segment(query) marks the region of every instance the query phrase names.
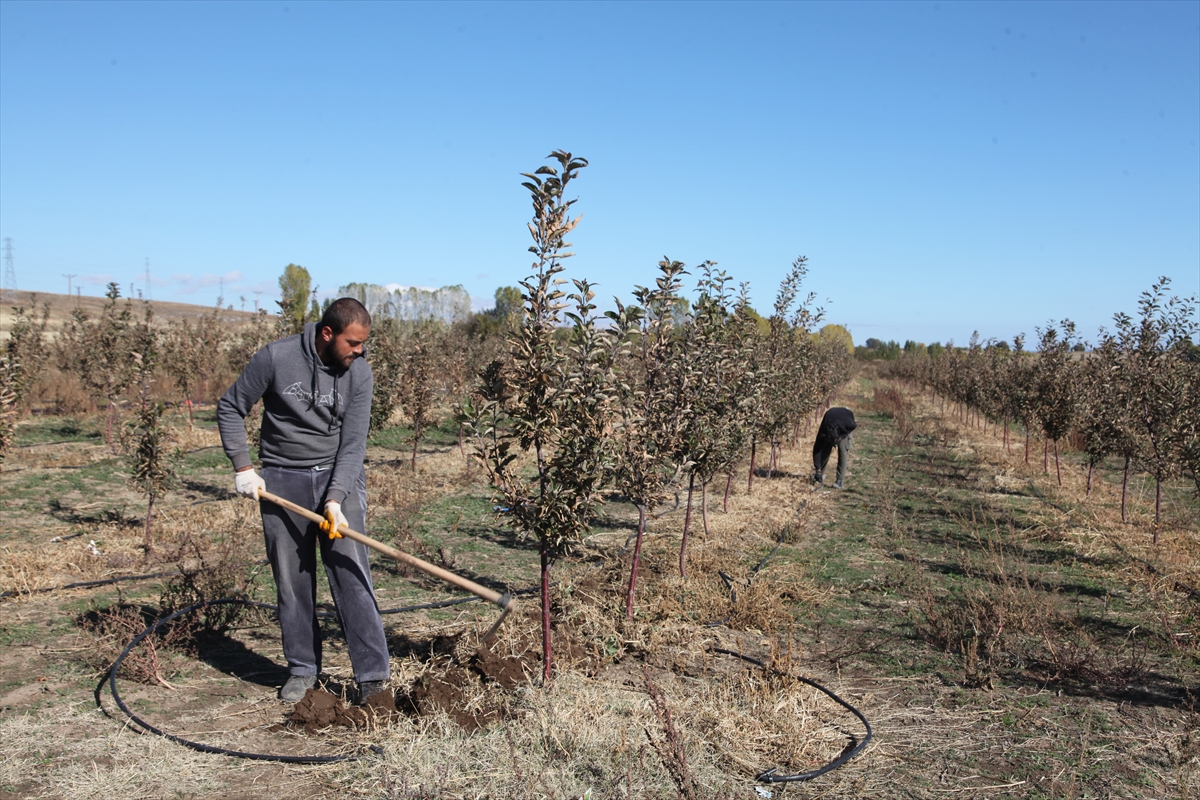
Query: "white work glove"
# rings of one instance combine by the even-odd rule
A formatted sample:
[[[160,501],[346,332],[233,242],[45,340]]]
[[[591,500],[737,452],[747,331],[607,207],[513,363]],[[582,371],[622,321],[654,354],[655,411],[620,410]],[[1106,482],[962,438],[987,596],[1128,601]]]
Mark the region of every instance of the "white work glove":
[[[259,490],[266,491],[265,481],[259,476],[255,470],[251,469],[235,473],[235,487],[238,494],[257,500],[259,497]]]
[[[341,509],[340,503],[333,501],[327,501],[325,505],[325,519],[320,525],[321,530],[328,534],[330,539],[343,538],[339,530],[342,526],[349,527],[348,522]]]

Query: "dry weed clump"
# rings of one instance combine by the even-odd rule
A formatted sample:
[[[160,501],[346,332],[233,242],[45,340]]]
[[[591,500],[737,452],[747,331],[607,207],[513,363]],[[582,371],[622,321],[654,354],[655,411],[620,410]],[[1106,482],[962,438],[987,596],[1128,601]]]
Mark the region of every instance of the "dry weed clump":
[[[104,608],[95,608],[77,618],[76,623],[88,643],[82,650],[82,660],[99,675],[107,673],[129,642],[157,619],[156,609],[126,604],[119,604]],[[176,688],[165,679],[162,653],[172,652],[191,653],[192,630],[188,621],[182,619],[176,624],[160,628],[157,634],[146,637],[139,646],[131,651],[122,663],[118,677],[144,684],[158,683],[169,689]]]
[[[180,572],[165,585],[160,596],[161,611],[164,616],[189,607],[222,599],[245,600],[250,599],[256,575],[262,567],[248,563],[246,553],[231,537],[212,544],[205,550],[193,536],[185,536],[179,543],[174,555]],[[239,602],[219,605],[210,605],[200,610],[195,617],[195,632],[206,635],[222,635],[241,620],[249,609]]]

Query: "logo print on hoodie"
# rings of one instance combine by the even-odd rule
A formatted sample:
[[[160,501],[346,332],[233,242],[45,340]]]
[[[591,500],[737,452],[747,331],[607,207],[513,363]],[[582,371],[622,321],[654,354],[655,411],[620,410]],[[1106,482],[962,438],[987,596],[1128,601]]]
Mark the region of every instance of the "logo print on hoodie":
[[[305,402],[311,402],[313,395],[312,391],[303,388],[302,382],[295,382],[282,391],[283,396],[295,397]],[[334,390],[330,389],[329,393],[317,395],[315,407],[328,406],[334,406]],[[342,399],[340,393],[337,393],[337,398],[339,405]]]

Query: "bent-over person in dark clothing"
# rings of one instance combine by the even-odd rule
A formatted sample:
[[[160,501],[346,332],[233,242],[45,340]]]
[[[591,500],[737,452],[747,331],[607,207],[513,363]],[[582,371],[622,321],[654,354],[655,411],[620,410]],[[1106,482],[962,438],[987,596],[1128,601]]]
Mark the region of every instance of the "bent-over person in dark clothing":
[[[815,471],[813,481],[818,484],[823,483],[824,473],[833,448],[837,446],[838,454],[836,481],[833,486],[838,489],[842,489],[852,443],[852,433],[857,427],[853,414],[849,409],[842,407],[834,407],[825,412],[813,448],[813,458]]]

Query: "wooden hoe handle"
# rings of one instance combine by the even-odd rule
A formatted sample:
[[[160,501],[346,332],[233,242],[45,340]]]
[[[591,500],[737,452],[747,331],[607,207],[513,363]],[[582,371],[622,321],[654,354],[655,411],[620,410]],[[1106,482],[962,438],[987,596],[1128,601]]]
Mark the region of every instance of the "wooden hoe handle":
[[[391,547],[343,524],[338,531],[344,536],[359,542],[393,559],[404,563],[465,590],[504,609],[504,613],[484,638],[489,639],[506,615],[515,608],[516,600],[509,594],[502,594],[395,548]],[[269,501],[319,524],[325,521],[324,517],[302,506],[260,489],[259,494],[260,499]]]

